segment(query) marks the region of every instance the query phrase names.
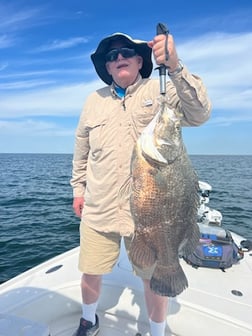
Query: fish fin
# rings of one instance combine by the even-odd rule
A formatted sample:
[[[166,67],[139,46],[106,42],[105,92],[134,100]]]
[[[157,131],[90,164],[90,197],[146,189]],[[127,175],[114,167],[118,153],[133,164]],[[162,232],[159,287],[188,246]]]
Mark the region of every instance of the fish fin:
[[[155,253],[144,240],[142,236],[140,235],[135,235],[131,243],[129,254],[129,257],[134,265],[143,269],[143,268],[147,268],[152,267],[156,260],[156,256]]]
[[[121,186],[118,193],[118,199],[120,200],[124,200],[129,198],[132,191],[132,177],[130,174]]]
[[[188,236],[187,236],[182,245],[180,248],[179,255],[182,256],[186,257],[187,256],[194,252],[195,249],[199,242],[200,237],[200,233],[198,224],[193,225],[193,229],[189,230]]]
[[[150,283],[150,287],[152,291],[159,295],[163,296],[174,297],[180,294],[184,290],[188,287],[188,282],[185,274],[180,264],[178,262],[178,266],[175,271],[168,267],[157,264],[151,279]]]

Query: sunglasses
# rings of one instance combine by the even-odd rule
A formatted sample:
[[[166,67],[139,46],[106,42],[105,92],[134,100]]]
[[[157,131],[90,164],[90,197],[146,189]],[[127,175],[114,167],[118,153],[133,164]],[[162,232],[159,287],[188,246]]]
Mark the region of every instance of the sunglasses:
[[[123,48],[118,48],[110,50],[105,56],[106,63],[107,62],[112,62],[117,60],[119,54],[120,54],[125,58],[130,58],[137,55],[136,50],[132,48],[122,47]]]

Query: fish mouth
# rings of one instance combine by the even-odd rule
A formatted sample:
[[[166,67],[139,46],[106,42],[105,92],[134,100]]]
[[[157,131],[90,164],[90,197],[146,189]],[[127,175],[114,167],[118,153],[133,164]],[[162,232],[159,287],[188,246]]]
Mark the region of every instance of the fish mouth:
[[[138,143],[141,149],[142,153],[143,153],[148,157],[158,162],[165,164],[169,163],[168,162],[164,157],[158,150],[156,146],[157,143],[161,148],[161,144],[168,144],[166,140],[162,139],[162,138],[154,140],[153,134],[156,121],[159,116],[158,112],[149,124],[144,130],[138,140]]]

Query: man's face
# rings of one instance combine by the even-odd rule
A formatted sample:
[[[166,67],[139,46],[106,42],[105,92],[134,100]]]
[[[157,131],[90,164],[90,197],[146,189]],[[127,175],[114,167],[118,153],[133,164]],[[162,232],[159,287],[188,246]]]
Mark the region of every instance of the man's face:
[[[134,83],[142,66],[143,61],[141,56],[135,54],[131,57],[129,57],[130,53],[124,57],[122,50],[122,55],[119,51],[117,58],[111,61],[110,60],[106,62],[106,68],[108,72],[112,77],[115,83],[121,87],[125,88]],[[132,47],[126,45],[119,41],[113,43],[110,48],[110,51],[115,49],[122,48],[127,48],[132,49]]]

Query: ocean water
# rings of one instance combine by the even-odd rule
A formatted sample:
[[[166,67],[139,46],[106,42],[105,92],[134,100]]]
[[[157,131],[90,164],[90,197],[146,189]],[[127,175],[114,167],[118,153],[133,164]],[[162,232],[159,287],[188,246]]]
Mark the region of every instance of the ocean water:
[[[0,154],[0,276],[0,283],[5,281],[38,264],[71,248],[78,246],[79,242],[79,220],[72,211],[72,192],[69,182],[71,177],[72,161],[72,154]],[[244,236],[248,239],[252,239],[252,156],[206,156],[196,155],[191,158],[200,180],[207,182],[212,186],[211,196],[209,206],[222,212],[223,218],[223,226]]]

